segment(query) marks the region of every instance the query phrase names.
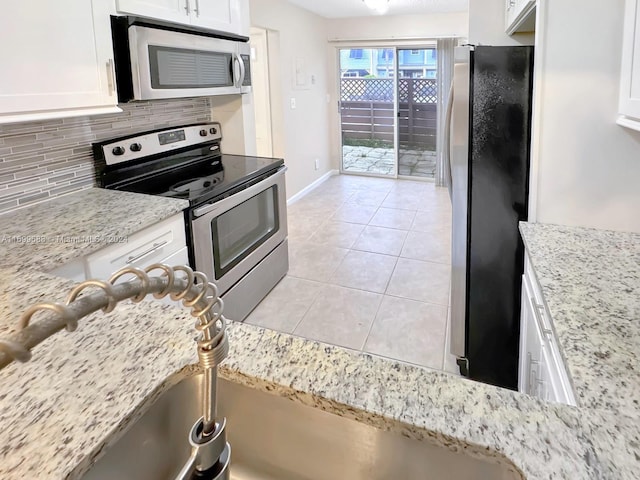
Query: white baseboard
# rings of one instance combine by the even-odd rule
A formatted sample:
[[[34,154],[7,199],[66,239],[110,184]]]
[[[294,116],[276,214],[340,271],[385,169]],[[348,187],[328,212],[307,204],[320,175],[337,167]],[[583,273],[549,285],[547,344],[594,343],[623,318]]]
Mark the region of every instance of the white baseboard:
[[[340,174],[337,168],[329,171],[287,200],[287,205],[289,206],[296,202],[326,181],[332,176]]]

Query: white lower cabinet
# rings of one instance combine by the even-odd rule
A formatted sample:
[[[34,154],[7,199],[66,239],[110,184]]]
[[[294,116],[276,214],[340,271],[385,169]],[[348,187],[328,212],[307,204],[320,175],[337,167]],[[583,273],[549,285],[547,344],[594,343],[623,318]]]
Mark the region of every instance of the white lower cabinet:
[[[117,237],[105,240],[113,243],[83,258],[73,261],[54,270],[49,273],[79,282],[90,278],[106,280],[116,271],[126,266],[144,268],[154,263],[161,263],[172,266],[189,264],[183,215],[180,213],[127,237],[123,240]]]
[[[157,224],[140,231],[128,237],[126,242],[120,243],[114,243],[86,257],[87,277],[92,278],[106,279],[114,272],[126,266],[143,268],[154,263],[159,263],[186,248],[186,239],[183,215],[177,214]]]
[[[520,357],[519,376],[519,391],[548,401],[576,405],[575,397],[571,385],[568,374],[558,347],[558,342],[553,332],[550,317],[544,305],[540,288],[537,284],[529,262],[527,258],[525,272],[522,278],[521,321]]]

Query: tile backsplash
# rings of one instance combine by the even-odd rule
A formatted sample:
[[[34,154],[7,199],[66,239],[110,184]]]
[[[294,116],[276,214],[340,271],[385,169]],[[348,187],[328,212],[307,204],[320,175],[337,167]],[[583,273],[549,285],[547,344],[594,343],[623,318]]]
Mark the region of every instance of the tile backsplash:
[[[211,121],[211,107],[208,97],[151,101],[120,105],[122,113],[88,117],[82,117],[14,124],[0,125],[0,213],[96,185],[96,175],[91,146],[94,142],[160,128],[207,121]]]

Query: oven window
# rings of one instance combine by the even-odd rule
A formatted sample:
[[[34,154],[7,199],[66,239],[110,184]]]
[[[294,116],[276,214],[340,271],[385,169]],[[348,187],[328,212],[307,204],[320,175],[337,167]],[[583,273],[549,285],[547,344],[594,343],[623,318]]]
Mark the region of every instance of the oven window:
[[[233,86],[232,69],[231,70],[232,57],[230,53],[183,49],[150,45],[149,48],[150,72],[152,88],[158,89],[204,88]]]
[[[214,255],[214,266],[216,279],[220,278],[278,231],[279,227],[277,196],[278,192],[276,184],[270,188],[260,193],[222,214],[212,220],[211,227]]]

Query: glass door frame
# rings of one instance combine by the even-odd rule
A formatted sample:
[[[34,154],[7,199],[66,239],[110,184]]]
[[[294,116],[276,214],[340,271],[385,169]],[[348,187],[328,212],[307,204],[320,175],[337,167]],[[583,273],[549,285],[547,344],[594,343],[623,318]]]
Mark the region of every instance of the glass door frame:
[[[399,107],[398,94],[398,76],[399,70],[398,49],[417,49],[434,48],[437,44],[436,39],[423,39],[424,40],[401,41],[335,41],[331,42],[335,49],[335,66],[337,117],[337,130],[334,134],[337,141],[336,153],[339,160],[339,173],[346,175],[355,175],[381,178],[406,179],[429,182],[434,180],[423,177],[414,177],[406,175],[399,175],[399,132],[398,111]],[[390,49],[394,50],[395,72],[393,80],[394,104],[393,113],[394,151],[394,169],[392,174],[381,174],[362,172],[345,171],[343,167],[342,123],[341,110],[341,74],[340,51],[346,49]]]
[[[409,180],[430,182],[434,182],[435,178],[399,174],[400,164],[400,137],[398,115],[399,105],[398,90],[398,81],[400,77],[399,72],[400,68],[399,61],[396,61],[395,86],[396,90],[395,94],[396,102],[396,131],[395,135],[396,139],[396,172],[398,172],[395,178]],[[433,40],[419,43],[412,43],[404,45],[397,45],[395,48],[395,53],[397,59],[398,57],[398,50],[423,50],[432,48],[437,50],[437,41]],[[436,142],[440,140],[436,136]]]
[[[336,137],[338,140],[337,144],[339,163],[339,174],[350,175],[367,176],[381,178],[390,178],[394,179],[398,178],[398,159],[397,155],[398,149],[397,135],[398,131],[397,126],[398,105],[397,98],[397,69],[394,67],[394,75],[392,89],[394,95],[393,106],[393,137],[394,167],[392,173],[388,174],[348,171],[344,169],[343,144],[342,134],[341,93],[341,64],[340,51],[347,49],[371,49],[375,50],[384,49],[394,49],[394,59],[397,53],[395,47],[387,43],[371,42],[340,42],[335,44],[335,53],[337,105],[337,133]]]

